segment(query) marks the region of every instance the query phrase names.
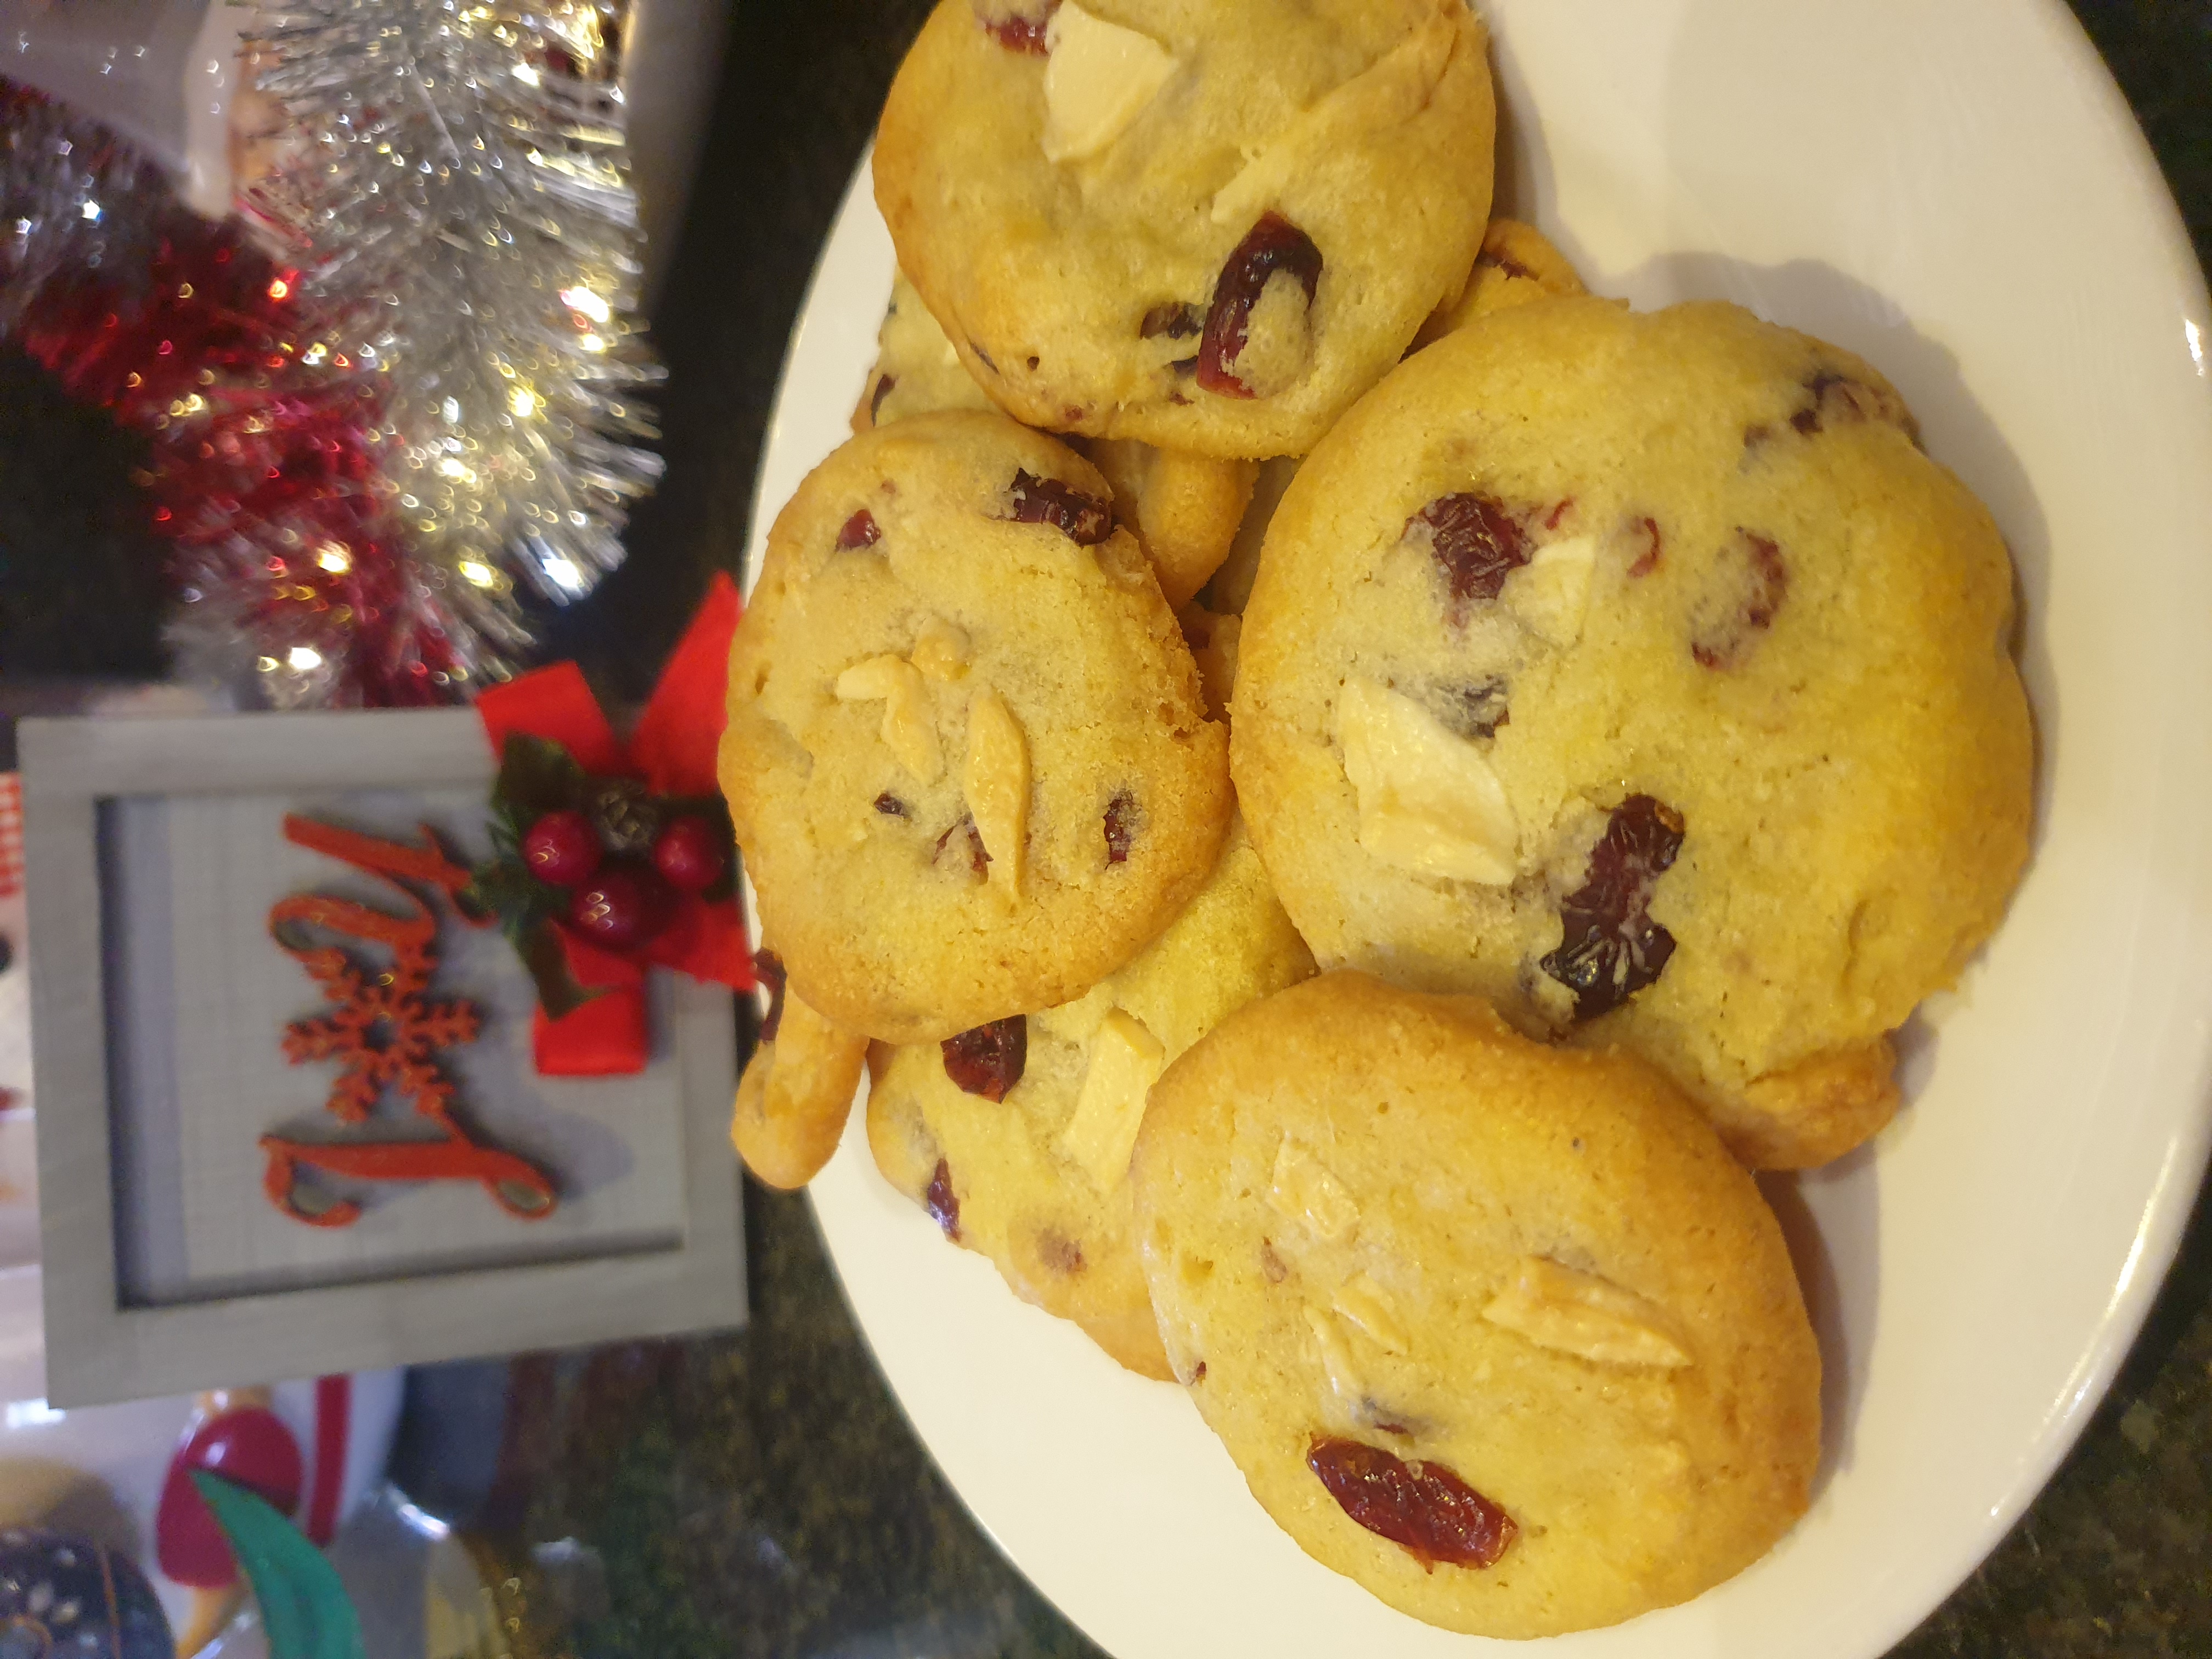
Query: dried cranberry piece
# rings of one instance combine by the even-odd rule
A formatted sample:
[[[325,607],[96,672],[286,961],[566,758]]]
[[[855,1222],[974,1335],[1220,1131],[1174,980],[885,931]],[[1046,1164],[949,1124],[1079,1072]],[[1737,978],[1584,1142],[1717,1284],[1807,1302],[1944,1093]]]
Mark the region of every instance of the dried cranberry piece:
[[[1015,17],[985,25],[986,31],[1008,50],[1028,54],[1043,56],[1048,52],[1046,37],[1048,19],[1038,20]]]
[[[1562,903],[1563,942],[1539,963],[1544,972],[1575,993],[1575,1020],[1592,1019],[1618,1007],[1658,978],[1676,946],[1672,933],[1650,918],[1649,905],[1656,880],[1674,864],[1684,838],[1685,823],[1681,814],[1650,795],[1632,796],[1615,809],[1590,855],[1586,883]]]
[[[1064,1276],[1072,1277],[1083,1272],[1086,1264],[1079,1242],[1054,1231],[1045,1230],[1040,1233],[1037,1242],[1040,1259],[1049,1270]]]
[[[871,395],[870,406],[870,419],[872,425],[878,421],[883,403],[896,385],[896,376],[885,374],[879,376]]]
[[[962,1091],[993,1102],[1000,1102],[1024,1075],[1026,1058],[1026,1017],[1016,1015],[986,1024],[943,1040],[940,1045],[945,1074]]]
[[[1310,1443],[1306,1463],[1349,1517],[1365,1528],[1402,1547],[1428,1570],[1438,1562],[1480,1568],[1494,1565],[1517,1535],[1517,1525],[1504,1510],[1442,1463],[1403,1461],[1387,1450],[1349,1439],[1317,1437]]]
[[[1511,571],[1529,562],[1525,535],[1518,520],[1494,496],[1468,491],[1436,498],[1406,522],[1405,536],[1428,535],[1431,554],[1446,577],[1450,600],[1447,611],[1452,622],[1463,622],[1470,601],[1495,601]]]
[[[1304,231],[1272,210],[1262,216],[1232,252],[1218,276],[1206,315],[1197,364],[1198,383],[1206,390],[1231,397],[1252,398],[1255,392],[1237,376],[1234,367],[1247,344],[1250,316],[1270,278],[1279,270],[1292,276],[1303,287],[1309,307],[1315,298],[1323,263],[1320,250]]]
[[[1135,829],[1136,805],[1133,796],[1126,789],[1115,794],[1106,808],[1103,819],[1103,831],[1109,865],[1120,864],[1127,860]]]
[[[978,0],[973,8],[980,25],[1005,49],[1020,53],[1044,56],[1048,52],[1046,33],[1053,14],[1056,11],[1060,0],[1043,0],[1024,9],[1007,11],[1000,5],[988,5]]]
[[[1503,678],[1492,677],[1477,683],[1447,684],[1439,688],[1444,707],[1439,711],[1443,724],[1459,736],[1473,738],[1490,738],[1498,728],[1510,723],[1507,683]]]
[[[1787,592],[1787,572],[1775,541],[1738,527],[1736,542],[1722,562],[1719,587],[1701,604],[1692,620],[1692,655],[1703,667],[1717,670],[1733,667],[1753,641],[1753,635],[1769,629]]]
[[[879,793],[872,802],[873,809],[880,814],[902,817],[908,817],[908,808],[902,800],[886,791]]]
[[[881,538],[880,528],[870,512],[864,507],[856,511],[842,526],[835,540],[837,550],[851,550],[875,544]]]
[[[956,835],[964,830],[967,838],[969,871],[976,876],[986,875],[990,859],[971,816],[964,816],[945,831],[936,842],[933,856],[934,861],[941,863],[949,844]]]
[[[957,1243],[960,1238],[958,1198],[952,1189],[948,1163],[941,1158],[935,1166],[931,1181],[925,1193],[925,1206],[948,1240]]]
[[[1170,300],[1155,305],[1145,313],[1140,325],[1140,337],[1149,339],[1164,336],[1172,339],[1185,339],[1200,335],[1204,325],[1204,315],[1197,306]]]
[[[1111,505],[1059,480],[1040,477],[1018,469],[1011,489],[1012,520],[1016,522],[1048,524],[1083,546],[1106,541],[1112,531]]]
[[[1811,435],[1824,430],[1824,425],[1838,425],[1899,418],[1887,399],[1864,381],[1829,369],[1818,370],[1805,383],[1804,389],[1811,402],[1791,415],[1790,424],[1800,434]]]
[[[1634,529],[1640,532],[1645,538],[1645,545],[1629,566],[1626,574],[1632,578],[1645,576],[1658,566],[1662,554],[1662,536],[1655,519],[1646,516],[1637,521]]]
[[[769,1006],[761,1023],[759,1041],[772,1042],[776,1036],[783,1011],[787,981],[786,969],[779,957],[773,951],[763,948],[754,954],[754,964],[757,980],[769,989],[770,996]]]

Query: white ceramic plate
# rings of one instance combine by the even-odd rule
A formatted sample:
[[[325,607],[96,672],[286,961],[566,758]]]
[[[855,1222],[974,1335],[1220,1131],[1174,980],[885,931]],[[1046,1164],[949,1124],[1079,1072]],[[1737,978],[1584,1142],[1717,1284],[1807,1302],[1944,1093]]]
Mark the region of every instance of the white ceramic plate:
[[[1773,1192],[1794,1236],[1827,1363],[1828,1452],[1813,1510],[1765,1562],[1690,1605],[1551,1644],[1558,1654],[1869,1659],[1905,1635],[1998,1540],[2069,1447],[2118,1365],[2172,1254],[2205,1158],[2212,1021],[2212,411],[2205,291],[2175,210],[2124,104],[2069,13],[2053,0],[1488,0],[1504,118],[1500,204],[1548,231],[1598,290],[1649,307],[1686,297],[1725,297],[1861,351],[1896,381],[1922,419],[1928,447],[1988,501],[2014,549],[2025,611],[2021,655],[2039,732],[2039,846],[2032,871],[1986,959],[1910,1034],[1907,1109],[1873,1148]],[[856,1121],[814,1189],[818,1217],[861,1326],[921,1437],[983,1525],[1048,1597],[1120,1658],[1465,1654],[1480,1644],[1411,1622],[1305,1558],[1264,1516],[1180,1391],[1122,1374],[1073,1329],[1015,1302],[981,1258],[944,1246],[928,1219],[875,1176]],[[841,441],[872,351],[893,256],[861,177],[836,225],[793,342],[760,480],[754,542],[806,469]]]

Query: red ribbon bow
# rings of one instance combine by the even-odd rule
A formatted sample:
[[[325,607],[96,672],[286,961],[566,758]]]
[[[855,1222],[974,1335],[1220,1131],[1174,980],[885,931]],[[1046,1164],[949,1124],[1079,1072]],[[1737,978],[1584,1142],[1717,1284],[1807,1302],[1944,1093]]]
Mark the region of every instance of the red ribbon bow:
[[[626,746],[618,739],[576,665],[564,662],[534,672],[481,695],[476,705],[495,756],[502,753],[509,735],[522,734],[560,743],[591,775],[641,777],[654,795],[708,795],[717,792],[715,756],[726,718],[727,662],[742,605],[729,576],[719,573],[667,664]],[[755,984],[749,949],[735,900],[708,902],[684,892],[665,928],[633,954],[611,952],[556,922],[576,984],[599,994],[557,1020],[538,1007],[533,1020],[533,1052],[537,1071],[550,1077],[632,1074],[645,1069],[651,1047],[644,988],[645,968],[654,964],[744,990]]]

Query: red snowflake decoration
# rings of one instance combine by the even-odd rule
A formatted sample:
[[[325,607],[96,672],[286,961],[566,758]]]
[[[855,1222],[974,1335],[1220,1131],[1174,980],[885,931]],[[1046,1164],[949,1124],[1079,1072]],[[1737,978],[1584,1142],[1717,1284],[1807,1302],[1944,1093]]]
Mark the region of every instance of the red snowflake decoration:
[[[329,1014],[290,1024],[283,1034],[283,1052],[293,1064],[337,1058],[343,1066],[327,1102],[327,1109],[348,1124],[365,1121],[389,1088],[414,1101],[425,1115],[440,1115],[450,1102],[454,1088],[434,1062],[437,1050],[474,1042],[482,1026],[477,1005],[464,1000],[430,1001],[425,996],[437,960],[429,947],[410,939],[396,944],[392,967],[372,978],[342,950],[333,947],[296,954],[333,1006]],[[342,925],[332,918],[308,914],[299,920],[322,926]]]

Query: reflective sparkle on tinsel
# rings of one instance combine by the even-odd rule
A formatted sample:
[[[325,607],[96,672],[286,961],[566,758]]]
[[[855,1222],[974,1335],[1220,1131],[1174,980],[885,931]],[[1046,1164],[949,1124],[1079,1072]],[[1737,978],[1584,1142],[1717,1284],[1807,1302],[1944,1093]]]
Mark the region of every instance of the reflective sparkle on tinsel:
[[[531,639],[513,597],[518,582],[556,605],[583,595],[620,562],[628,506],[658,481],[661,460],[635,441],[657,435],[641,395],[664,378],[635,319],[641,247],[623,147],[625,106],[616,77],[626,7],[562,3],[536,9],[434,0],[258,0],[249,30],[261,88],[284,112],[271,172],[243,191],[242,201],[297,257],[299,284],[331,319],[325,331],[376,386],[391,507],[443,622],[477,678],[502,675]]]
[[[191,672],[240,681],[246,694],[272,705],[432,702],[465,685],[466,659],[400,549],[381,482],[379,386],[346,353],[325,349],[314,362],[288,270],[179,204],[165,175],[104,129],[32,93],[0,82],[0,331],[42,363],[73,398],[101,406],[149,441],[145,487],[155,527],[169,537],[172,586],[181,604],[173,631]],[[317,562],[331,548],[343,554],[340,569]]]

